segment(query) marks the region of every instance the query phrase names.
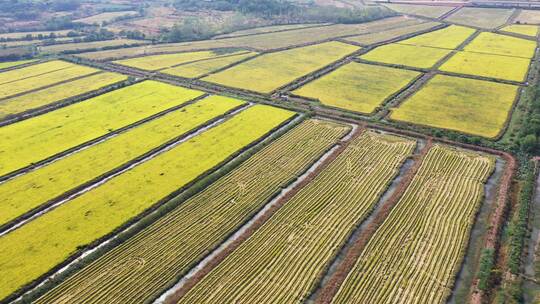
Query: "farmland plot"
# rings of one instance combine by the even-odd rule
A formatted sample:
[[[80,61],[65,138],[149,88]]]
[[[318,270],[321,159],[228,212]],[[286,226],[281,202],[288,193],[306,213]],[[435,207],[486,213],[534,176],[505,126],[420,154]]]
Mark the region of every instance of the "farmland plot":
[[[516,22],[528,24],[540,24],[540,11],[536,10],[528,10],[522,9],[515,21]]]
[[[166,197],[218,165],[247,145],[256,141],[292,117],[294,113],[269,106],[257,105],[244,111],[223,123],[184,142],[150,160],[142,163],[84,194],[29,222],[20,228],[0,237],[0,265],[3,275],[0,279],[0,299],[5,297],[19,288],[41,276],[86,245],[101,238]]]
[[[26,32],[22,32],[4,33],[0,34],[0,38],[13,39],[23,39],[27,37],[29,35],[35,38],[36,38],[40,35],[46,36],[50,36],[50,34],[54,34],[55,37],[62,37],[67,36],[67,34],[72,30],[60,30],[58,31],[44,31]]]
[[[21,60],[19,61],[1,62],[0,63],[0,69],[4,69],[17,66],[28,63],[36,61],[37,60]]]
[[[358,47],[338,42],[327,42],[327,43],[297,48],[274,53],[265,54],[240,64],[218,73],[202,78],[204,80],[222,85],[244,89],[264,93],[269,93],[276,89],[287,84],[304,75],[321,68],[357,50]]]
[[[330,122],[311,119],[294,128],[251,157],[231,172],[215,182],[200,193],[184,202],[159,220],[83,269],[38,300],[37,303],[48,303],[62,301],[84,301],[88,303],[124,303],[150,300],[159,296],[162,289],[173,283],[208,252],[215,248],[243,223],[250,218],[279,191],[304,171],[319,158],[344,135],[349,128]]]
[[[220,35],[213,38],[227,38],[246,35],[253,35],[267,33],[299,29],[309,27],[314,27],[327,25],[322,23],[320,24],[290,24],[259,27],[245,30],[241,30],[226,34]]]
[[[436,144],[428,153],[418,172],[400,200],[367,244],[357,262],[341,286],[332,303],[444,303],[450,293],[454,278],[462,261],[472,225],[483,196],[483,187],[494,167],[494,159],[489,156]]]
[[[326,75],[307,84],[292,93],[311,98],[318,99],[322,104],[330,106],[363,113],[371,113],[387,98],[397,91],[403,88],[414,79],[420,75],[418,72],[352,62]]]
[[[440,67],[440,70],[444,71],[481,76],[502,79],[521,82],[525,80],[530,64],[530,60],[525,58],[513,57],[489,54],[485,54],[469,52],[458,52]]]
[[[416,93],[396,109],[394,109],[390,117],[393,119],[418,124],[454,130],[470,134],[492,138],[497,136],[503,129],[519,87],[517,86],[478,80],[461,78],[442,75],[437,75]]]
[[[436,22],[423,22],[425,23],[416,24],[397,28],[375,33],[370,34],[366,34],[345,38],[343,38],[347,41],[355,42],[364,45],[368,45],[385,41],[399,37],[405,35],[415,33],[421,31],[428,30],[440,24]]]
[[[445,20],[456,23],[466,25],[478,27],[488,29],[493,29],[506,23],[510,16],[513,14],[513,9],[482,8],[478,8],[462,7],[461,9],[451,15],[447,18]]]
[[[491,54],[528,58],[533,58],[536,47],[536,43],[534,41],[498,34],[487,32],[483,32],[467,45],[464,49],[466,51]]]
[[[397,175],[400,166],[412,151],[416,142],[407,139],[367,132],[358,138],[321,173],[282,207],[259,229],[180,299],[179,303],[289,303],[302,302],[317,283],[324,271],[354,228],[366,217],[393,178]]]
[[[428,47],[440,48],[449,49],[455,49],[461,44],[475,32],[475,30],[470,28],[455,25],[451,25],[451,26],[435,31],[424,34],[408,39],[399,42],[400,44],[404,44]]]
[[[501,31],[520,34],[532,37],[536,37],[538,33],[538,25],[531,25],[511,24],[513,25],[509,25],[502,28]]]
[[[423,16],[433,18],[437,18],[448,12],[455,7],[441,6],[419,5],[397,4],[384,4],[389,8],[396,11],[401,13],[408,14]]]
[[[3,144],[0,156],[0,176],[22,168],[66,150],[74,147],[155,114],[186,102],[203,94],[202,92],[186,89],[152,81],[147,81],[124,88],[29,119],[0,128],[0,140]]]
[[[68,62],[56,60],[46,62],[26,67],[5,72],[0,73],[0,86],[8,83],[41,76],[48,73],[59,71],[65,69],[71,68],[77,65]]]
[[[124,17],[138,15],[138,12],[134,11],[120,11],[118,12],[108,12],[102,13],[87,17],[75,20],[73,22],[88,24],[92,25],[93,24],[101,25],[104,22],[109,22],[119,17]]]
[[[414,45],[404,45],[395,43],[381,46],[361,56],[360,58],[366,60],[391,64],[395,64],[419,68],[425,68],[427,69],[432,67],[451,52],[451,50],[437,48],[416,46]]]
[[[200,101],[141,125],[91,147],[49,164],[39,169],[17,177],[0,184],[0,197],[4,198],[1,206],[0,225],[4,224],[86,182],[90,181],[119,166],[199,126],[204,123],[245,103],[238,100],[217,96],[213,96]]]
[[[127,76],[114,73],[100,73],[50,87],[0,101],[0,119],[30,110],[51,104],[55,102],[99,89],[127,79]]]
[[[43,53],[49,53],[75,52],[94,49],[98,49],[106,47],[115,47],[135,45],[146,44],[151,42],[146,40],[122,39],[114,39],[112,40],[94,41],[90,42],[68,43],[60,44],[44,46],[39,48]]]
[[[235,55],[225,56],[208,59],[206,60],[183,64],[176,67],[166,69],[161,71],[161,72],[166,74],[188,78],[194,78],[202,76],[223,68],[229,65],[237,62],[254,56],[259,53],[253,52],[247,52],[241,54]]]

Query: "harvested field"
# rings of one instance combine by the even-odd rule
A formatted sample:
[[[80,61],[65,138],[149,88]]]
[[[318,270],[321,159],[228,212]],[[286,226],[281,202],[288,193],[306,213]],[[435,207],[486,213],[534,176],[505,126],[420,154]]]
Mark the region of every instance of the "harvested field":
[[[0,128],[0,140],[3,144],[2,151],[0,155],[0,176],[22,168],[76,146],[104,135],[114,130],[136,122],[147,117],[183,103],[191,99],[202,95],[202,92],[191,90],[151,81],[147,81],[127,87],[26,120]]]
[[[401,44],[405,44],[428,47],[451,49],[455,49],[461,44],[475,32],[475,30],[470,28],[455,25],[451,25],[451,26],[435,31],[424,34],[399,42]]]
[[[402,65],[412,67],[430,69],[438,62],[450,53],[452,51],[446,49],[400,44],[395,43],[381,46],[361,56],[360,58],[365,60],[385,63]]]
[[[88,50],[95,49],[100,49],[106,47],[116,47],[146,44],[151,42],[144,40],[122,39],[115,39],[113,40],[109,40],[89,42],[71,43],[60,44],[45,46],[39,48],[41,52],[48,53],[54,53],[71,52]]]
[[[395,11],[406,14],[417,15],[432,18],[437,18],[443,15],[453,9],[454,7],[445,6],[423,5],[396,4],[385,4],[385,6]]]
[[[395,120],[405,121],[411,123],[454,130],[470,134],[493,138],[502,131],[516,96],[519,87],[517,86],[485,81],[440,75],[436,75],[433,79],[396,109],[394,109],[390,117]]]
[[[332,303],[444,303],[451,291],[455,276],[463,259],[474,219],[483,197],[483,187],[494,168],[494,158],[474,152],[461,150],[441,145],[436,145],[429,150],[418,172],[404,194],[380,227],[376,231],[366,246],[356,264],[342,285]]]
[[[497,55],[468,52],[458,52],[440,67],[440,70],[445,71],[480,76],[523,82],[526,78],[530,63],[530,60],[525,58],[513,57]]]
[[[3,69],[13,67],[24,64],[36,61],[37,60],[20,60],[20,61],[2,62],[0,62],[0,69]]]
[[[509,25],[502,28],[501,31],[519,34],[528,36],[532,37],[536,37],[538,33],[538,26],[536,25],[526,25],[512,24],[514,25]]]
[[[0,264],[4,274],[0,280],[0,299],[42,275],[88,244],[108,234],[162,199],[218,165],[247,145],[257,140],[293,116],[292,112],[262,105],[256,105],[244,111],[223,123],[202,133],[175,147],[113,178],[107,182],[41,216],[0,238]]]
[[[91,147],[49,164],[39,169],[17,177],[0,184],[0,196],[5,198],[2,205],[3,212],[0,216],[0,225],[4,224],[43,204],[48,202],[73,189],[104,174],[185,133],[245,103],[244,102],[219,96],[213,96],[160,117],[118,135]]]
[[[62,37],[67,36],[67,34],[72,30],[62,30],[58,31],[46,31],[24,32],[20,32],[6,33],[0,34],[0,38],[11,39],[23,39],[27,37],[29,35],[34,38],[36,38],[40,35],[45,36],[50,36],[51,32],[56,37]]]
[[[77,78],[90,75],[100,71],[93,68],[57,61],[53,61],[45,63],[34,65],[24,68],[8,71],[0,74],[0,99],[4,99],[10,97],[33,90],[38,89],[57,84]]]
[[[415,18],[395,17],[376,21],[359,24],[339,24],[321,27],[300,29],[282,32],[268,33],[252,36],[238,37],[223,39],[167,44],[161,44],[118,50],[111,50],[82,54],[78,56],[90,59],[101,60],[119,59],[121,58],[168,52],[177,52],[202,50],[214,48],[247,47],[263,50],[270,50],[316,42],[328,39],[352,35],[359,35],[369,33],[383,32],[395,28],[399,28],[424,22]]]
[[[404,87],[414,79],[420,75],[418,72],[358,63],[352,62],[326,75],[307,84],[292,93],[311,98],[318,99],[322,104],[357,112],[366,113],[372,113],[387,98]]]
[[[372,34],[367,34],[345,38],[344,40],[366,45],[383,42],[402,36],[410,34],[421,31],[427,30],[436,26],[440,24],[436,22],[426,22],[424,23],[418,24],[392,29],[385,31]]]
[[[327,24],[321,23],[317,24],[289,24],[279,25],[260,27],[244,30],[237,31],[230,33],[216,36],[214,39],[219,38],[227,38],[246,35],[251,35],[283,31],[299,29],[309,27],[322,26]]]
[[[106,72],[93,75],[80,79],[57,85],[0,101],[0,119],[13,115],[44,106],[49,105],[61,100],[89,92],[96,90],[127,79],[127,76]],[[45,76],[50,75],[45,73]]]
[[[488,29],[493,29],[502,25],[506,23],[513,12],[513,9],[484,8],[476,8],[464,7],[462,8],[445,19],[447,21],[454,22],[459,24],[471,26]]]
[[[200,77],[207,74],[215,71],[242,60],[247,59],[254,56],[258,54],[254,52],[248,52],[235,55],[223,56],[209,59],[202,61],[195,62],[183,64],[179,66],[163,70],[162,73],[183,77],[189,78],[193,78]]]
[[[338,42],[329,42],[321,44],[292,49],[274,53],[265,54],[223,71],[203,78],[204,81],[212,82],[222,85],[244,89],[264,93],[269,93],[276,89],[289,83],[300,77],[323,67],[357,50],[358,47]]]
[[[535,42],[530,40],[513,37],[505,35],[491,33],[489,32],[483,32],[466,46],[464,49],[466,51],[491,54],[510,56],[529,58],[529,59],[533,57],[537,46]]]
[[[397,174],[401,165],[414,149],[415,141],[388,135],[366,132],[354,141],[322,172],[283,206],[261,227],[180,299],[179,303],[294,303],[306,298],[354,228],[367,217],[390,182]]]
[[[75,22],[87,24],[95,24],[100,25],[104,22],[109,22],[119,17],[132,16],[138,15],[138,12],[134,11],[121,11],[117,12],[108,12],[102,13],[84,18],[79,19],[72,21]]]
[[[159,296],[162,289],[172,284],[200,259],[226,239],[228,235],[234,231],[258,211],[277,193],[305,170],[344,135],[348,128],[334,123],[317,120],[308,120],[285,134],[244,162],[230,173],[215,182],[200,193],[184,202],[155,223],[89,265],[38,300],[37,303],[49,303],[69,299],[74,301],[83,300],[89,303],[99,303],[105,297],[115,302],[148,301]],[[154,258],[156,252],[167,253],[158,259]],[[111,284],[118,287],[111,291]],[[129,267],[135,263],[138,267]]]
[[[536,10],[522,10],[514,21],[518,23],[527,24],[540,24],[540,11]]]
[[[139,57],[116,61],[114,63],[145,70],[155,71],[172,67],[181,64],[202,60],[221,57],[223,56],[244,54],[250,52],[242,50],[231,50],[228,52],[204,51],[194,52],[189,52],[174,54],[169,54]]]

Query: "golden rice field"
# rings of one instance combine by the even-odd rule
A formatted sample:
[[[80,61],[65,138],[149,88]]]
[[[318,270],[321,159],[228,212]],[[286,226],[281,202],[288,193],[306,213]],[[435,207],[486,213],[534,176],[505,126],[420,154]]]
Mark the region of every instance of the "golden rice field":
[[[488,29],[493,29],[502,25],[506,23],[512,14],[514,9],[483,8],[479,8],[463,7],[456,12],[452,14],[447,18],[445,20],[456,23],[471,26],[483,28]]]
[[[145,81],[78,103],[0,128],[0,140],[3,144],[0,156],[0,176],[27,166],[74,147],[155,114],[186,102],[204,93],[153,81]]]
[[[517,94],[518,86],[478,80],[461,78],[442,75],[437,75],[411,97],[403,102],[397,109],[393,109],[390,117],[395,120],[434,127],[454,130],[466,133],[490,138],[494,138],[502,131]]]
[[[393,10],[401,13],[422,16],[433,18],[437,18],[448,12],[455,7],[445,6],[421,5],[399,4],[385,4],[385,6]]]
[[[68,62],[57,60],[53,60],[42,63],[5,72],[0,73],[0,85],[3,85],[12,82],[20,81],[26,79],[41,76],[45,74],[59,71],[65,69],[71,68],[77,65]]]
[[[402,163],[413,151],[415,144],[413,140],[367,132],[358,138],[308,185],[303,188],[282,207],[261,227],[180,299],[179,303],[291,303],[302,302],[318,282],[321,276],[351,232],[369,213],[390,182],[397,174]]]
[[[440,24],[436,22],[423,22],[425,23],[415,24],[411,25],[392,29],[386,31],[369,34],[365,34],[361,35],[344,38],[344,40],[366,45],[378,43],[399,37],[405,35],[411,34],[417,32],[430,29]]]
[[[458,52],[442,65],[439,69],[444,71],[488,77],[521,82],[525,80],[526,78],[530,63],[530,60],[525,58],[513,57],[497,55],[468,52]]]
[[[259,53],[253,52],[246,52],[239,54],[212,58],[201,61],[183,64],[178,66],[166,69],[161,71],[162,73],[188,78],[195,78],[203,76],[228,66],[229,65],[237,62],[254,56]]]
[[[226,55],[238,55],[247,53],[247,51],[239,50],[229,53],[221,54],[214,51],[187,52],[174,54],[166,54],[149,56],[139,57],[116,61],[114,63],[145,70],[155,71],[173,67],[178,65],[206,59],[217,58]]]
[[[455,25],[450,25],[448,27],[421,35],[408,39],[398,42],[401,44],[406,44],[419,46],[439,48],[450,49],[455,49],[461,44],[475,32],[475,30],[471,28]]]
[[[468,242],[470,231],[483,196],[483,187],[494,168],[494,158],[481,154],[440,145],[435,145],[428,152],[418,172],[404,194],[385,220],[373,235],[336,295],[332,303],[444,303],[451,292],[455,276],[459,270]]]
[[[29,75],[20,75],[24,71],[14,70],[0,73],[0,77],[3,81],[0,85],[0,99],[4,99],[13,96],[29,91],[53,85],[80,77],[87,76],[99,72],[99,70],[89,67],[71,64],[67,67],[44,73],[33,76],[29,76],[33,73],[37,74],[41,69],[40,64],[20,69],[26,71],[33,68],[37,69],[38,72],[30,72]],[[7,79],[11,75],[15,76],[13,80]],[[59,66],[63,66],[63,64],[59,64]],[[19,75],[19,79],[15,80]]]
[[[0,101],[0,119],[9,116],[18,114],[30,110],[49,105],[62,100],[99,89],[118,82],[126,80],[127,76],[114,73],[105,72],[92,75],[79,79],[60,84],[54,86],[13,97]]]
[[[390,96],[404,87],[421,74],[418,72],[398,69],[380,66],[357,63],[352,62],[324,76],[313,81],[292,92],[302,96],[317,99],[323,104],[329,106],[362,113],[372,113],[379,106]]]
[[[18,61],[2,62],[0,62],[0,69],[4,69],[17,66],[24,64],[29,63],[36,61],[37,60],[22,60]]]
[[[221,163],[244,147],[254,142],[287,120],[294,116],[293,112],[262,105],[256,105],[242,112],[223,123],[115,177],[103,184],[42,215],[14,231],[0,237],[0,266],[3,275],[0,279],[0,298],[3,298],[50,270],[84,246],[110,233],[115,229],[153,205],[160,200]]]
[[[482,32],[479,36],[472,40],[464,49],[466,51],[491,54],[510,56],[526,58],[532,58],[536,48],[536,44],[534,41],[498,34],[487,32]]]
[[[83,269],[39,299],[36,303],[46,303],[68,301],[94,303],[100,303],[106,298],[111,301],[121,303],[149,301],[159,296],[159,290],[175,283],[177,278],[186,272],[209,251],[215,248],[230,234],[252,216],[278,192],[304,171],[342,137],[348,131],[348,127],[327,121],[310,119],[297,126],[251,157],[228,174],[215,182],[198,194],[184,202],[159,220]],[[160,254],[160,258],[155,258],[156,253]]]
[[[402,65],[412,67],[430,69],[438,62],[448,55],[453,50],[441,49],[442,48],[425,47],[393,43],[381,46],[361,56],[360,58],[365,60],[384,63]]]
[[[538,33],[538,25],[529,25],[515,24],[511,24],[513,25],[509,25],[502,28],[501,31],[513,33],[520,34],[533,37],[536,37]]]
[[[226,86],[239,88],[262,93],[269,93],[295,80],[300,77],[323,67],[358,50],[358,47],[338,42],[327,42],[327,43],[297,48],[274,53],[270,53],[262,55],[218,73],[202,78],[205,81],[211,82]]]
[[[39,169],[17,177],[0,184],[0,197],[4,198],[2,204],[2,212],[0,216],[0,225],[4,224],[45,203],[49,202],[63,194],[116,168],[171,140],[172,140],[218,116],[221,115],[245,103],[238,100],[217,96],[212,96],[194,104],[189,105],[127,131],[100,143],[51,163]]]

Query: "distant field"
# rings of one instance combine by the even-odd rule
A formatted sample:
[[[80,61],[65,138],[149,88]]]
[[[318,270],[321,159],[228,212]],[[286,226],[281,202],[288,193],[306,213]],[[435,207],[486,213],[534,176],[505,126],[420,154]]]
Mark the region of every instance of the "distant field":
[[[468,52],[458,52],[440,67],[440,70],[445,71],[473,75],[509,80],[517,81],[521,82],[525,80],[530,64],[530,60],[525,58],[513,57],[497,55]]]
[[[0,263],[3,267],[3,274],[0,278],[0,298],[3,298],[17,289],[35,279],[57,265],[84,246],[108,234],[162,199],[216,166],[247,145],[257,140],[294,115],[292,112],[262,105],[255,105],[221,124],[115,177],[104,184],[58,207],[0,238]]]
[[[455,276],[459,270],[475,217],[483,197],[483,187],[494,168],[494,157],[441,145],[436,145],[428,151],[418,172],[399,201],[369,241],[355,265],[340,288],[332,303],[412,303],[416,304],[433,303],[444,303],[451,292]]]
[[[397,120],[423,125],[454,130],[470,134],[491,138],[496,137],[503,128],[508,116],[518,90],[518,86],[441,75],[437,75],[422,88],[391,113],[391,118]]]
[[[433,18],[437,18],[448,12],[455,7],[440,6],[420,5],[396,4],[384,4],[391,9],[401,13],[416,15],[428,17]]]
[[[29,91],[71,80],[78,77],[87,76],[99,72],[99,70],[92,68],[59,61],[53,61],[45,63],[38,64],[23,68],[0,73],[0,100],[20,94]]]
[[[48,202],[84,183],[90,181],[123,164],[130,161],[159,146],[189,131],[213,118],[244,104],[244,102],[219,96],[213,96],[151,121],[91,147],[80,151],[43,167],[0,184],[0,196],[4,198],[2,205],[3,212],[0,216],[0,225],[4,224],[43,204]]]
[[[89,24],[96,24],[101,25],[103,21],[104,22],[108,22],[113,20],[116,18],[120,17],[138,15],[138,12],[134,11],[121,11],[117,12],[107,12],[79,19],[72,21],[75,22]]]
[[[202,92],[190,90],[153,81],[145,81],[78,103],[26,120],[0,128],[0,140],[3,144],[2,151],[0,155],[0,176],[31,164],[106,134],[112,131],[183,103],[202,94]]]
[[[207,59],[237,54],[243,54],[248,53],[248,51],[242,50],[234,50],[222,53],[214,51],[185,52],[183,53],[158,55],[139,57],[116,61],[113,63],[115,63],[140,69],[154,71],[169,68],[177,65],[194,61]]]
[[[396,64],[413,67],[429,69],[451,52],[451,50],[436,48],[411,45],[398,44],[394,43],[381,46],[361,56],[360,58],[366,60],[391,64]]]
[[[463,49],[466,51],[483,53],[528,58],[533,58],[535,50],[537,46],[535,42],[530,40],[524,39],[486,32],[483,32]]]
[[[100,297],[105,296],[118,303],[149,301],[159,296],[159,290],[176,282],[177,277],[187,272],[192,265],[217,246],[254,214],[278,192],[304,171],[338,141],[344,135],[348,128],[343,125],[321,120],[307,120],[280,137],[229,173],[209,186],[200,193],[184,202],[150,226],[86,267],[42,297],[36,303],[50,303],[69,298],[75,301],[99,302]],[[153,255],[166,252],[158,259]],[[117,286],[113,291],[109,289],[110,284]],[[170,234],[178,237],[169,238]],[[124,292],[127,288],[132,292]]]
[[[146,44],[150,42],[143,40],[121,39],[115,39],[113,40],[98,41],[90,42],[70,43],[45,46],[40,47],[40,50],[45,53],[58,53],[68,51],[79,51],[93,49],[100,49],[106,47],[128,46],[131,45]]]
[[[322,275],[353,229],[367,217],[390,182],[397,174],[400,166],[413,151],[416,143],[412,140],[389,135],[366,132],[356,139],[322,172],[283,206],[261,227],[188,292],[178,303],[235,303],[241,299],[246,303],[295,303],[307,297],[312,289],[319,281]]]
[[[0,38],[13,39],[21,39],[25,38],[29,35],[30,35],[36,39],[39,35],[48,36],[52,33],[57,37],[63,37],[67,35],[71,30],[61,30],[59,31],[46,31],[24,32],[17,32],[0,34]]]
[[[475,32],[475,30],[470,28],[455,25],[451,25],[451,26],[435,31],[424,34],[405,40],[398,42],[401,44],[405,44],[429,47],[451,49],[455,49]]]
[[[514,10],[510,9],[484,8],[474,8],[464,7],[452,14],[446,19],[448,21],[470,26],[473,26],[488,29],[493,29],[506,23]]]
[[[278,88],[289,83],[302,76],[325,66],[357,50],[358,47],[338,42],[327,42],[327,43],[297,48],[274,53],[265,54],[218,73],[202,78],[205,81],[216,83],[222,85],[244,89],[264,93],[269,93]]]
[[[251,29],[237,31],[227,34],[220,35],[213,38],[227,38],[245,35],[249,35],[267,33],[281,31],[291,30],[325,25],[325,24],[321,23],[319,24],[290,24],[270,26],[263,27],[259,27]]]
[[[381,42],[396,38],[405,35],[429,29],[440,24],[436,22],[426,22],[424,23],[418,24],[392,29],[385,31],[372,34],[367,34],[345,38],[345,40],[362,44],[367,45]]]
[[[517,22],[527,24],[540,24],[540,11],[536,10],[522,10],[514,21]]]
[[[10,115],[16,114],[47,105],[71,97],[99,89],[104,87],[127,79],[127,76],[114,73],[100,73],[50,87],[0,101],[0,119]]]
[[[295,94],[320,100],[321,104],[357,112],[366,113],[371,113],[388,97],[408,84],[416,77],[421,74],[417,72],[352,62],[326,75],[307,84],[293,92]]]
[[[209,73],[210,73],[234,63],[254,56],[258,54],[254,52],[247,52],[234,55],[230,55],[213,58],[202,61],[195,62],[183,64],[176,67],[171,68],[160,71],[163,73],[181,77],[192,78],[200,77]]]
[[[501,29],[501,31],[515,33],[529,36],[534,37],[536,37],[538,33],[538,26],[536,25],[522,25],[515,24],[507,26],[506,26]]]
[[[36,61],[37,60],[21,60],[19,61],[1,62],[0,63],[0,69],[3,69],[13,67],[24,64]]]

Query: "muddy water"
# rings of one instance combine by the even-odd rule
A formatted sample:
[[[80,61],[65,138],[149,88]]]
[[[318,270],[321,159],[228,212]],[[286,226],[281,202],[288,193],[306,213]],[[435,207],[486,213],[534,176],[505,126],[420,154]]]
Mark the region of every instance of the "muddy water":
[[[490,214],[493,208],[497,198],[497,193],[498,187],[505,165],[505,161],[497,157],[495,166],[495,170],[488,180],[484,187],[485,198],[477,215],[475,223],[472,229],[466,254],[463,263],[455,281],[453,292],[446,303],[452,304],[467,303],[468,298],[474,277],[475,272],[478,267],[479,260],[483,246],[484,236],[488,226]]]
[[[530,207],[531,221],[531,234],[527,246],[527,252],[524,262],[524,273],[527,277],[536,278],[535,267],[535,252],[538,248],[540,239],[540,175],[538,175],[536,179],[536,188],[534,198]],[[535,296],[540,293],[540,285],[528,280],[524,280],[523,288],[524,290],[524,304],[534,303]]]

